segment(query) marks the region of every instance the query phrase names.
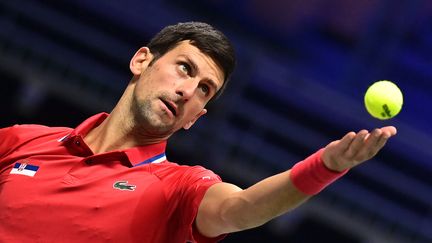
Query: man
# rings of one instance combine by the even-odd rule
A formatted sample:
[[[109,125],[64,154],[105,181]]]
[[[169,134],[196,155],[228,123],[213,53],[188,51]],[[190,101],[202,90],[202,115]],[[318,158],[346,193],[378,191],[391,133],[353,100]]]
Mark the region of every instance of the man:
[[[223,238],[226,234],[259,226],[299,205],[341,176],[349,169],[373,157],[396,132],[395,127],[386,127],[369,132],[365,130],[356,133],[350,132],[341,139],[333,142],[289,170],[268,178],[244,190],[234,185],[222,182],[216,174],[199,166],[189,167],[167,161],[165,154],[166,140],[179,129],[188,129],[206,112],[205,105],[222,91],[234,67],[234,55],[231,45],[223,34],[206,24],[191,22],[166,27],[152,39],[148,45],[139,49],[131,59],[130,67],[133,77],[118,103],[109,115],[104,113],[93,116],[74,129],[33,125],[18,125],[0,130],[0,242],[215,242]]]

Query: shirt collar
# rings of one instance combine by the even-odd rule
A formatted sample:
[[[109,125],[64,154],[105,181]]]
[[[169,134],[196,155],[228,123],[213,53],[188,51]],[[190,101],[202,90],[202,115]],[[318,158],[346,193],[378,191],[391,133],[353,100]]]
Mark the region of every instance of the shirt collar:
[[[155,144],[140,146],[118,151],[112,151],[115,152],[120,152],[125,154],[129,161],[128,161],[132,167],[141,165],[149,163],[158,163],[162,162],[166,160],[165,151],[167,142],[166,140]],[[99,113],[87,119],[75,128],[70,134],[58,140],[61,142],[65,142],[78,136],[83,137],[87,135],[90,130],[96,127],[102,123],[109,115],[108,113]]]
[[[158,163],[166,161],[165,148],[166,150],[166,141],[164,141],[159,143],[142,146],[135,147],[125,150],[124,151],[124,152],[127,156],[132,166],[138,166],[143,165],[149,163]]]
[[[68,134],[65,136],[57,140],[59,142],[67,142],[78,136],[85,137],[89,131],[94,128],[101,124],[108,116],[109,114],[103,112],[92,116],[80,124]]]
[[[101,113],[94,115],[87,119],[75,128],[70,135],[71,137],[79,135],[83,137],[85,137],[88,133],[88,132],[94,128],[95,128],[101,124],[109,115],[109,114],[104,112],[102,113]]]

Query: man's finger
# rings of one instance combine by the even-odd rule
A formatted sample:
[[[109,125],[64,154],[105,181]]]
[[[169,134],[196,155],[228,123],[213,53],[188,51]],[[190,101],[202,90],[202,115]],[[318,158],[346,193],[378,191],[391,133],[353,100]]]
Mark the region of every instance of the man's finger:
[[[384,146],[389,138],[389,136],[382,135],[379,139],[376,144],[377,150],[379,150],[384,147]]]
[[[368,131],[366,130],[361,130],[361,131],[357,133],[349,147],[346,153],[348,157],[352,157],[356,155],[361,149],[363,147],[364,141],[367,135],[368,135]]]
[[[387,126],[380,129],[385,133],[389,133],[388,134],[390,137],[395,135],[397,134],[397,130],[396,127],[392,126]]]
[[[352,132],[349,132],[339,141],[340,151],[344,152],[347,151],[351,144],[353,140],[356,136],[356,133]]]
[[[365,141],[365,142],[359,153],[357,155],[361,160],[365,160],[368,159],[376,154],[382,146],[380,145],[380,141],[385,142],[385,140],[382,140],[384,136],[383,130],[379,129],[374,129],[369,135]]]
[[[380,129],[374,129],[370,134],[367,139],[366,142],[368,148],[373,147],[375,146],[378,141],[379,141],[383,134],[383,131]]]
[[[391,126],[389,127],[385,127],[380,130],[382,130],[382,134],[378,141],[377,141],[376,145],[379,151],[384,146],[389,138],[395,135],[396,135],[397,131],[395,127]]]
[[[391,127],[386,127],[379,129],[374,129],[374,130],[368,137],[365,142],[365,145],[359,153],[357,154],[359,158],[361,158],[365,160],[369,159],[377,154],[379,150],[383,148],[387,141],[390,137],[396,134],[396,129],[397,128],[389,126]]]

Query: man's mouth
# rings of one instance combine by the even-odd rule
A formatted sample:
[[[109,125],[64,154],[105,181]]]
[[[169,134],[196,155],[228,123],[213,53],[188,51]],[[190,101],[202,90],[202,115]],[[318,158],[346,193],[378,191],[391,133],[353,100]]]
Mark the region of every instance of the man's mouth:
[[[171,112],[174,116],[177,116],[177,108],[175,104],[171,102],[167,101],[163,99],[160,100],[165,104],[165,105]]]

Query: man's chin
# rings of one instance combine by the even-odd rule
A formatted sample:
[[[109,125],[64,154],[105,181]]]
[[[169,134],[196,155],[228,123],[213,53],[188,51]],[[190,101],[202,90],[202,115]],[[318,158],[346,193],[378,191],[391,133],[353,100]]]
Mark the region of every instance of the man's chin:
[[[175,126],[173,123],[161,122],[163,121],[155,123],[154,124],[150,124],[150,127],[147,129],[150,129],[159,134],[163,134],[170,135],[176,131]]]

